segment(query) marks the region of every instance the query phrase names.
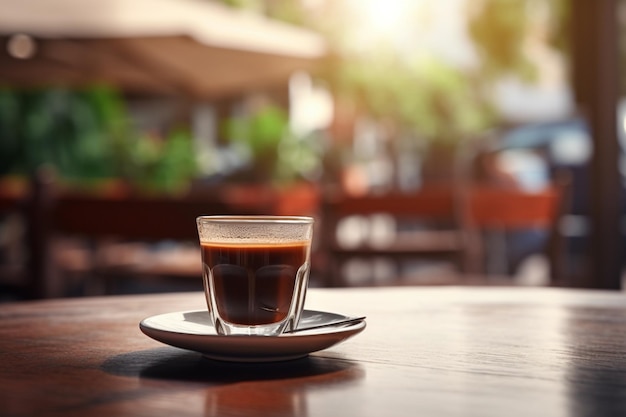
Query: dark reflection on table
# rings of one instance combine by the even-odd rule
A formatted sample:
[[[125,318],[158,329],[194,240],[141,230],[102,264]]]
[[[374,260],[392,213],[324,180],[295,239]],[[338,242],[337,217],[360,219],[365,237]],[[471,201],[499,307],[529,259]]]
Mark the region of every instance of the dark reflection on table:
[[[626,330],[624,326],[626,315],[626,309],[596,308],[571,308],[569,312],[566,330],[570,339],[569,344],[572,350],[567,374],[568,388],[570,399],[570,414],[580,417],[587,416],[601,416],[626,415]]]
[[[205,416],[239,415],[280,416],[308,416],[307,391],[312,388],[332,389],[338,384],[350,384],[364,378],[364,371],[360,366],[351,362],[312,356],[290,361],[267,363],[233,363],[216,361],[204,358],[200,354],[169,347],[160,348],[118,355],[108,360],[100,367],[106,372],[116,375],[141,378],[142,385],[146,385],[156,389],[176,389],[176,382],[195,382],[204,386],[208,385],[205,396]],[[285,380],[290,382],[285,389]]]

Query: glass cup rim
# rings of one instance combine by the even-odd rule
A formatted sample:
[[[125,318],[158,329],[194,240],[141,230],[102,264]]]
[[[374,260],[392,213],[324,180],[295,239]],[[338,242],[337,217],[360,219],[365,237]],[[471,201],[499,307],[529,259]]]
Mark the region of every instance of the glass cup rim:
[[[296,224],[310,224],[314,223],[314,218],[307,216],[294,216],[272,215],[202,215],[197,217],[197,222],[226,223],[273,223]]]

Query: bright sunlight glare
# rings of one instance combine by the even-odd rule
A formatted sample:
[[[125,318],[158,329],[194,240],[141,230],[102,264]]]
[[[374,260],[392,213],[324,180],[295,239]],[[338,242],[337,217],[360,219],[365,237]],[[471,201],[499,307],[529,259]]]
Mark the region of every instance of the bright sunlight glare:
[[[347,11],[353,18],[347,32],[349,43],[356,51],[368,53],[376,46],[390,48],[409,60],[417,55],[433,55],[461,65],[470,65],[475,58],[468,37],[462,11],[467,0],[446,0],[442,2],[435,2],[427,0],[345,0]]]
[[[403,18],[406,17],[408,10],[416,4],[415,0],[397,0],[393,1],[383,0],[362,0],[358,2],[358,10],[361,10],[364,24],[379,35],[388,36],[398,29],[398,25],[402,23]]]
[[[374,45],[386,44],[395,48],[413,38],[411,31],[416,22],[410,18],[415,16],[415,12],[423,4],[423,0],[345,0],[345,5],[348,13],[353,17],[348,31],[351,42],[358,50],[368,51]]]

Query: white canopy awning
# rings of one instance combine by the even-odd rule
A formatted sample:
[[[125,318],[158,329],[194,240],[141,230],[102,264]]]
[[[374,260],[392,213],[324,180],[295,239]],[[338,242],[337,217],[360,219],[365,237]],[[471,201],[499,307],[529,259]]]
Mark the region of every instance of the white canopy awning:
[[[293,71],[311,68],[326,54],[326,46],[322,37],[313,32],[245,12],[235,11],[222,5],[200,0],[102,0],[93,2],[81,0],[0,0],[0,36],[3,44],[0,53],[0,84],[27,85],[59,84],[72,86],[98,82],[107,82],[128,90],[162,93],[182,93],[194,96],[211,98],[231,95],[247,89],[285,81]],[[27,60],[11,56],[6,45],[15,34],[27,34],[35,40],[35,54]]]

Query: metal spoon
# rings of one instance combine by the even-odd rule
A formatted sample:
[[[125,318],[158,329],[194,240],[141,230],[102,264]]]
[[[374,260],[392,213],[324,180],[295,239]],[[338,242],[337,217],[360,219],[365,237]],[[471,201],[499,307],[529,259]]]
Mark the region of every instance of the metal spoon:
[[[357,317],[342,319],[343,320],[334,321],[326,323],[302,328],[298,328],[291,330],[284,331],[284,333],[293,333],[322,328],[328,327],[341,326],[355,324],[362,321],[367,317],[362,316],[361,317]]]

